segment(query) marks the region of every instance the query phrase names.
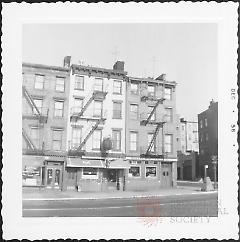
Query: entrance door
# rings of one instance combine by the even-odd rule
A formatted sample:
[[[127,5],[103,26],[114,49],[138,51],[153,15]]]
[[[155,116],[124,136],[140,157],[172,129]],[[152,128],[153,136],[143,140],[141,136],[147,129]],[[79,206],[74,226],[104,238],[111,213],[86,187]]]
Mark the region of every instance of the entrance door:
[[[118,190],[119,188],[119,181],[118,170],[114,169],[109,169],[107,172],[107,178],[108,186],[108,190]]]
[[[46,182],[47,188],[54,188],[59,189],[61,186],[61,182],[62,172],[60,168],[47,167],[46,172],[47,172],[46,177]]]
[[[171,164],[162,164],[161,175],[161,181],[162,187],[171,187],[172,185],[172,173]]]

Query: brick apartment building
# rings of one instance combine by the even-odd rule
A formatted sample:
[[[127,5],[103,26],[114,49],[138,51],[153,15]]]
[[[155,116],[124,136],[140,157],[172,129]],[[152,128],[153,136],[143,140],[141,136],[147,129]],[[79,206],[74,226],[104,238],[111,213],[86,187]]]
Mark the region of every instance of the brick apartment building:
[[[64,165],[66,150],[66,131],[68,103],[69,81],[69,68],[41,65],[35,64],[23,63],[22,68],[23,81],[22,86],[22,138],[23,136],[22,147],[23,185],[26,186],[36,185],[41,186],[61,188],[64,182],[63,177]]]
[[[178,170],[177,179],[182,180],[193,180],[197,179],[199,175],[199,170],[198,172],[199,166],[199,158],[198,154],[199,152],[198,131],[198,122],[184,120],[182,117],[180,120],[179,118],[178,139]]]
[[[206,165],[208,166],[207,171],[207,177],[208,175],[213,182],[214,178],[214,165],[212,161],[212,156],[217,156],[218,154],[218,102],[214,102],[212,99],[208,108],[208,109],[198,114],[198,119],[199,141],[199,150],[200,152],[199,157],[199,161],[200,173],[201,177],[204,177],[204,166]],[[218,175],[216,171],[216,180]]]
[[[58,67],[23,63],[23,186],[42,186],[51,188],[76,189],[83,191],[132,190],[147,190],[175,186],[177,174],[176,109],[176,83],[167,80],[164,74],[157,78],[142,78],[128,77],[122,61],[117,61],[111,69],[71,64],[71,57],[67,55],[64,59],[63,67]]]

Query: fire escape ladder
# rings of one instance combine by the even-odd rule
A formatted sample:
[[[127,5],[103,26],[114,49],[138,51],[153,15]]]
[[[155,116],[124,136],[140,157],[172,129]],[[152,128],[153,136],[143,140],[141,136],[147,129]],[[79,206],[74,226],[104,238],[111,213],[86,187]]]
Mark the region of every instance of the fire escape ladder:
[[[153,135],[152,139],[150,143],[146,152],[146,155],[150,153],[148,152],[150,152],[155,141],[159,131],[160,127],[162,127],[163,123],[158,123]]]
[[[22,134],[24,138],[31,150],[36,150],[36,146],[35,146],[30,138],[27,134],[25,130],[22,128]]]
[[[26,98],[26,99],[32,108],[36,110],[37,115],[39,115],[40,117],[41,114],[39,110],[33,100],[31,96],[28,92],[25,86],[22,86],[22,89],[23,93]]]
[[[92,126],[92,127],[84,139],[81,143],[79,147],[78,148],[79,152],[81,150],[86,143],[89,138],[92,134],[97,128],[99,124],[103,121],[105,120],[102,118],[101,118],[97,120],[94,126]]]
[[[84,112],[90,104],[94,98],[93,94],[84,105],[80,112],[79,112],[77,116],[80,117],[82,116]]]

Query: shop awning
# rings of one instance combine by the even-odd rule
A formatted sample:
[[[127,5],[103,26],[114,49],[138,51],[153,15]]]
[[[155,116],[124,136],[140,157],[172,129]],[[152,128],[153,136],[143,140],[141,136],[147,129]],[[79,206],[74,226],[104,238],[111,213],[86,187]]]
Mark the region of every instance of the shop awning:
[[[103,161],[99,160],[89,159],[73,158],[69,158],[67,159],[67,163],[66,167],[88,167],[103,168],[105,167]]]
[[[109,163],[108,168],[113,169],[129,169],[130,167],[129,161],[125,160],[121,158],[117,159],[110,159],[108,165]]]

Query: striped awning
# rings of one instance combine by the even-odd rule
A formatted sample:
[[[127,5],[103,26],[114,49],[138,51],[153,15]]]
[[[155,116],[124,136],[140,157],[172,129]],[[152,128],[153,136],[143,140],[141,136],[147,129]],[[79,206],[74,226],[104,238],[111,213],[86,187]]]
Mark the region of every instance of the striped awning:
[[[88,167],[103,168],[105,167],[103,161],[101,160],[89,159],[73,158],[68,158],[67,161],[66,167]]]

